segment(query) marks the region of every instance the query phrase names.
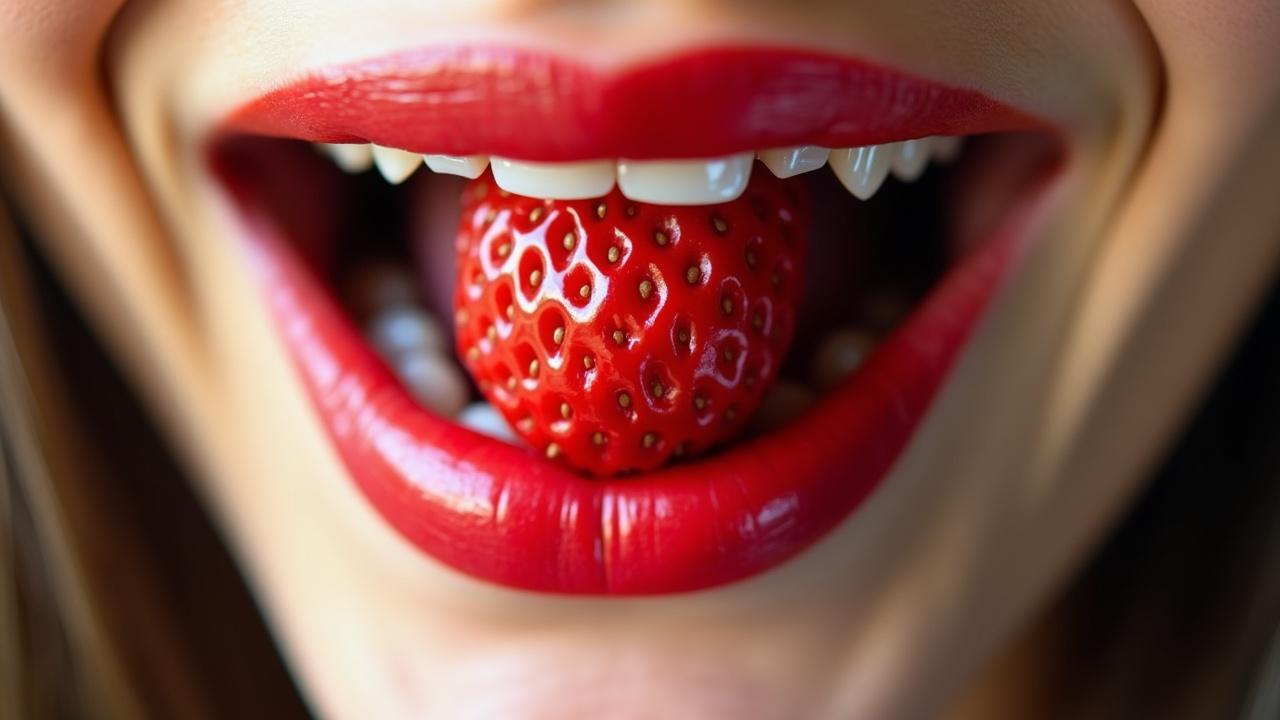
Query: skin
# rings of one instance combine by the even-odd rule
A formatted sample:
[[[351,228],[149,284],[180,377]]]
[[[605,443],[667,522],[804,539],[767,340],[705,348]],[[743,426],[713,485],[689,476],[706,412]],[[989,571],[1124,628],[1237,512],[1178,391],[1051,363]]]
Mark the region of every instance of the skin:
[[[1280,177],[1280,7],[1266,0],[1168,0],[780,2],[435,2],[311,3],[304,14],[282,0],[209,4],[11,0],[0,9],[0,98],[6,183],[36,224],[46,252],[184,455],[236,554],[310,703],[325,717],[486,716],[902,717],[934,716],[1073,568],[1122,510],[1207,382],[1268,281],[1280,253],[1280,205],[1266,195]],[[198,160],[199,142],[227,109],[306,68],[414,47],[443,38],[499,40],[570,48],[602,66],[714,39],[790,42],[864,56],[924,75],[973,87],[1052,119],[1067,131],[1070,161],[1033,256],[1002,293],[904,457],[871,501],[819,545],[774,571],[737,585],[692,595],[646,600],[569,600],[510,592],[459,576],[408,547],[355,493],[303,394]]]

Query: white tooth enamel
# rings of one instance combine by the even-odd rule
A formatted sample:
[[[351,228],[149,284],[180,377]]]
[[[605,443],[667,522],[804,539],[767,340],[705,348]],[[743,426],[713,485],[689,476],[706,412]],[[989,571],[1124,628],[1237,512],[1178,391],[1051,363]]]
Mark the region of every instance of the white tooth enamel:
[[[373,163],[384,178],[392,184],[399,184],[405,181],[416,169],[422,165],[422,156],[417,154],[393,148],[381,146],[374,144],[372,148]]]
[[[436,320],[424,310],[410,305],[398,305],[376,311],[368,325],[366,335],[370,343],[382,357],[392,361],[407,353],[418,352],[445,352],[448,346],[445,333]]]
[[[958,158],[963,146],[963,137],[959,136],[936,136],[932,138],[933,142],[933,157],[938,163],[945,164],[952,162]]]
[[[873,350],[876,343],[874,338],[864,331],[853,328],[841,328],[833,331],[823,338],[814,354],[811,366],[811,383],[820,392],[824,392],[836,386],[861,365]]]
[[[478,178],[489,164],[489,157],[482,155],[459,156],[436,154],[423,155],[423,160],[431,171],[442,174],[455,175],[470,179]]]
[[[869,200],[883,184],[890,172],[897,151],[896,143],[868,146],[854,148],[833,150],[828,162],[837,176],[850,193],[862,200]]]
[[[757,156],[770,170],[778,178],[786,178],[819,169],[828,162],[830,153],[829,149],[816,146],[794,146],[760,151]]]
[[[767,432],[783,426],[812,406],[816,400],[814,392],[801,384],[785,380],[778,380],[767,392],[751,421],[751,428],[758,432]]]
[[[927,167],[931,157],[932,149],[932,138],[921,138],[902,142],[898,144],[898,148],[892,166],[892,171],[895,177],[905,182],[911,182],[919,178]]]
[[[492,162],[494,180],[500,188],[514,194],[540,198],[569,200],[596,198],[611,192],[615,182],[614,163],[606,160],[554,163],[515,161],[494,156]]]
[[[517,442],[517,436],[500,413],[491,404],[484,402],[477,402],[466,406],[456,417],[456,421],[461,425],[493,438],[510,442]]]
[[[675,205],[696,205],[729,202],[739,197],[747,186],[754,160],[754,152],[724,157],[701,160],[652,161],[618,160],[618,183],[623,195],[635,201]]]
[[[392,365],[395,372],[410,393],[423,405],[442,416],[453,417],[463,409],[469,398],[469,390],[466,382],[454,361],[435,351],[413,351],[401,355]]]
[[[368,170],[373,165],[372,147],[368,144],[324,144],[319,144],[319,148],[328,156],[343,170],[349,173],[360,173]]]

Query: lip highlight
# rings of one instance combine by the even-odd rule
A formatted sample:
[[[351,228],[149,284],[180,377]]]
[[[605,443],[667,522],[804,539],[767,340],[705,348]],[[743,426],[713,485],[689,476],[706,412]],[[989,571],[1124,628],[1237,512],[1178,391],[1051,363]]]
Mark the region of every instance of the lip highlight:
[[[803,551],[852,514],[886,476],[920,422],[993,293],[1019,256],[1037,204],[1022,202],[991,239],[959,262],[859,371],[809,412],[779,431],[709,457],[633,477],[602,480],[578,476],[525,450],[477,434],[418,406],[367,344],[254,189],[255,182],[214,154],[214,170],[230,193],[265,297],[312,401],[353,481],[389,524],[433,558],[477,578],[514,588],[569,594],[647,595],[709,588],[756,575]],[[464,154],[484,151],[543,161],[587,157],[710,155],[772,145],[819,144],[841,147],[930,135],[1022,129],[1039,124],[973,91],[953,89],[855,61],[803,52],[738,49],[700,53],[601,77],[565,61],[512,50],[466,48],[423,52],[318,73],[248,104],[233,114],[219,133],[256,133],[330,142],[371,141],[418,151]],[[653,103],[660,98],[694,107],[690,123],[655,133]],[[496,112],[505,99],[526,94],[542,99],[526,107],[542,119],[534,124],[510,108]]]

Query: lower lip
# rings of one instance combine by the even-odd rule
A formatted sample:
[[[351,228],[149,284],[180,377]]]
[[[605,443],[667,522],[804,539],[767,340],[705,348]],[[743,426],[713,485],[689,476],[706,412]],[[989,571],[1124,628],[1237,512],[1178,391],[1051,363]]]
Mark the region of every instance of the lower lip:
[[[386,520],[422,551],[463,573],[504,586],[553,593],[601,595],[649,595],[692,591],[745,579],[780,564],[814,543],[855,511],[880,484],[908,442],[1002,279],[1016,267],[1039,216],[1049,179],[1027,194],[994,236],[954,267],[921,305],[856,374],[812,410],[782,430],[708,458],[637,477],[601,480],[577,476],[514,446],[485,437],[420,408],[372,351],[332,296],[244,184],[222,172],[235,200],[253,265],[278,326],[321,419],[357,486]]]

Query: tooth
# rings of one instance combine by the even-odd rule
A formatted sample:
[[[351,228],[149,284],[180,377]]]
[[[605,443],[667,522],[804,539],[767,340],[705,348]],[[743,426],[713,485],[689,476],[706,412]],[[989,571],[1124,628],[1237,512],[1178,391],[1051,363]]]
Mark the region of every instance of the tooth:
[[[927,138],[904,141],[898,144],[898,148],[892,164],[892,171],[895,177],[905,182],[910,182],[916,180],[922,175],[930,160],[932,149],[932,140]]]
[[[787,178],[807,172],[819,169],[828,161],[830,153],[829,149],[816,146],[791,146],[760,151],[757,156],[770,170],[777,178]]]
[[[329,144],[319,144],[319,148],[327,155],[343,170],[349,173],[360,173],[368,170],[373,165],[372,148],[368,143],[342,144]]]
[[[372,148],[373,161],[379,172],[390,184],[399,184],[405,181],[422,163],[422,156],[417,154],[393,148],[386,147],[374,144]]]
[[[478,178],[489,164],[489,157],[482,155],[459,156],[436,154],[430,154],[422,156],[429,170],[437,173],[455,175],[470,179]]]
[[[767,392],[761,401],[759,408],[751,420],[751,427],[758,432],[767,432],[783,426],[813,405],[815,401],[815,394],[808,388],[798,383],[780,379]]]
[[[728,202],[738,198],[746,188],[754,160],[753,153],[701,160],[655,161],[618,160],[618,184],[623,194],[630,199],[643,202],[677,205],[695,205]]]
[[[823,338],[814,354],[811,366],[811,383],[820,392],[824,392],[836,386],[861,365],[873,350],[876,344],[875,339],[868,333],[859,329],[846,327],[834,330]]]
[[[494,179],[499,187],[511,193],[538,198],[570,200],[596,198],[608,194],[615,184],[614,164],[610,161],[604,160],[553,163],[516,161],[494,156],[492,162]]]
[[[517,436],[500,413],[491,404],[484,402],[477,402],[466,406],[457,416],[456,420],[461,425],[493,438],[511,442],[517,441]]]
[[[452,360],[437,352],[424,350],[404,353],[392,365],[395,372],[410,393],[425,406],[442,416],[453,417],[463,409],[469,398],[469,389],[460,371]]]
[[[370,343],[384,358],[393,361],[405,353],[430,351],[443,352],[447,345],[444,332],[437,321],[424,310],[408,305],[398,305],[376,312],[369,323],[366,333]]]
[[[933,154],[935,161],[944,164],[952,162],[958,158],[963,146],[963,136],[936,136],[932,138],[933,142]]]
[[[829,162],[834,172],[850,193],[862,200],[869,200],[882,185],[888,176],[895,156],[897,152],[896,143],[853,148],[833,150]]]

